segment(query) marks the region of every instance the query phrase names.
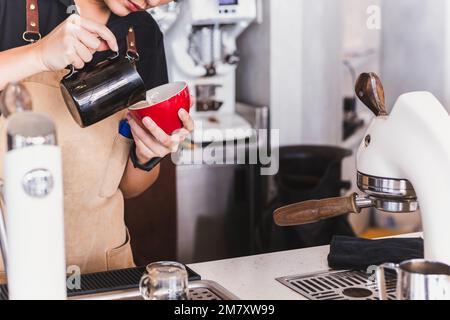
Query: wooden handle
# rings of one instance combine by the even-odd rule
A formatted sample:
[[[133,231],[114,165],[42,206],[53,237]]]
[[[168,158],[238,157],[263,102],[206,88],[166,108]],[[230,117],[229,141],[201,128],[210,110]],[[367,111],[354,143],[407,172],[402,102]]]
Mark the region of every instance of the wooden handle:
[[[351,213],[359,213],[360,209],[356,204],[356,194],[346,197],[332,198],[320,200],[312,200],[294,204],[277,209],[274,213],[274,220],[277,225],[282,226],[293,226],[313,223],[318,221]]]
[[[374,73],[364,73],[359,76],[355,86],[355,90],[356,94],[361,101],[377,116],[383,116],[388,114],[385,107],[385,95],[383,86],[381,81],[379,77]]]

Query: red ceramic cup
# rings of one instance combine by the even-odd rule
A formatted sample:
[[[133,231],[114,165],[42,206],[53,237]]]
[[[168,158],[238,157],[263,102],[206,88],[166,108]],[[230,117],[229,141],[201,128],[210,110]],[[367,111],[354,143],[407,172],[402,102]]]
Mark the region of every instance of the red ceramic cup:
[[[146,117],[150,117],[163,131],[170,135],[175,131],[182,128],[183,124],[178,115],[179,110],[182,108],[189,112],[191,103],[190,94],[187,84],[184,82],[174,82],[153,89],[147,92],[147,96],[146,101],[140,102],[130,107],[129,110],[134,117],[140,120]]]

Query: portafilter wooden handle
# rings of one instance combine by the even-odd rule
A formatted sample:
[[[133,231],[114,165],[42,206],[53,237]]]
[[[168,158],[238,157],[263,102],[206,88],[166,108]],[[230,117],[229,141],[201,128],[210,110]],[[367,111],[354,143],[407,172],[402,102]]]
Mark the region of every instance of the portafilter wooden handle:
[[[357,195],[356,193],[347,197],[332,198],[320,200],[312,200],[289,205],[275,210],[274,215],[274,220],[277,225],[282,226],[291,226],[308,224],[320,221],[321,220],[339,216],[351,213],[360,213],[361,209],[356,203]]]

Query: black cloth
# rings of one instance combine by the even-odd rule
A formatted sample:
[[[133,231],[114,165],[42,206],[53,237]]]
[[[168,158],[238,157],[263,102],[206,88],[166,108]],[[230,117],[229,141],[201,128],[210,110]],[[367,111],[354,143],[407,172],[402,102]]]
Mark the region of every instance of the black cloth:
[[[330,247],[330,252],[328,256],[328,263],[330,268],[338,270],[346,270],[350,269],[357,270],[366,270],[368,266],[379,265],[387,262],[398,263],[412,259],[420,259],[424,257],[424,247],[422,238],[393,238],[376,240],[372,240],[340,236],[333,237]]]
[[[129,27],[133,25],[136,35],[136,42],[140,59],[137,65],[137,69],[143,79],[148,90],[168,82],[168,77],[166,60],[163,37],[158,25],[151,15],[146,12],[137,12],[124,17],[120,17],[112,14],[106,26],[116,35],[121,54],[125,54],[127,49],[126,35]],[[0,0],[0,51],[3,51],[29,44],[22,39],[22,35],[26,28],[26,0]],[[43,36],[47,35],[73,12],[73,0],[38,0],[39,12],[40,31]],[[104,60],[113,54],[110,52],[100,52],[95,54],[92,62],[86,65],[86,68],[90,68],[99,62]]]

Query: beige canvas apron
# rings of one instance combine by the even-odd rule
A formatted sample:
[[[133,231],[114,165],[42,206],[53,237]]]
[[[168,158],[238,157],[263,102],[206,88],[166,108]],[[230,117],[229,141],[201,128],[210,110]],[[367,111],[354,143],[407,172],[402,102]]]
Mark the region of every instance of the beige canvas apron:
[[[82,273],[120,269],[134,266],[130,242],[130,237],[124,222],[124,199],[119,186],[128,161],[131,141],[118,133],[120,119],[124,119],[126,111],[120,112],[101,122],[84,129],[78,126],[69,113],[61,94],[59,84],[66,71],[60,72],[46,72],[38,74],[23,81],[32,96],[34,111],[46,114],[56,122],[58,143],[62,150],[63,162],[66,261],[68,266],[78,266]],[[32,42],[32,35],[37,36],[36,40],[40,39],[38,5],[37,0],[26,0],[27,6],[25,40]],[[3,160],[6,149],[6,120],[1,116],[0,121],[0,179],[3,179]],[[137,55],[134,30],[130,27],[127,37],[128,53],[133,53]],[[5,277],[2,258],[0,261],[0,283],[5,281]]]
[[[58,72],[47,72],[31,77],[23,82],[32,96],[34,111],[44,113],[51,117],[56,123],[58,143],[62,150],[63,159],[65,222],[65,241],[67,266],[78,265],[83,273],[133,267],[133,262],[129,236],[124,221],[124,199],[119,187],[120,182],[127,164],[131,141],[118,134],[119,121],[124,118],[126,111],[121,112],[97,124],[87,128],[80,128],[72,118],[65,104],[59,88],[59,83],[64,73]],[[0,163],[0,180],[3,176],[3,161],[6,145],[6,120],[2,117],[0,121],[1,132]]]

